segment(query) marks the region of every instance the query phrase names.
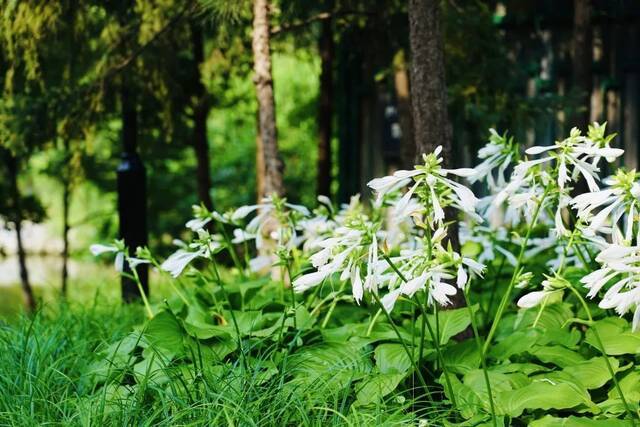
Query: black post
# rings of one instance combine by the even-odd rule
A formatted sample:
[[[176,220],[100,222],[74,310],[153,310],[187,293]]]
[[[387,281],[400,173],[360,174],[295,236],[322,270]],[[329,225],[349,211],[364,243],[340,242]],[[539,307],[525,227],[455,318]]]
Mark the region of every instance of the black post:
[[[120,92],[121,100],[123,151],[121,161],[117,169],[118,209],[120,229],[120,238],[124,240],[131,254],[135,255],[136,247],[147,245],[147,212],[146,189],[146,175],[144,166],[137,152],[137,113],[135,99],[129,89],[125,78]],[[122,299],[127,302],[140,298],[140,292],[135,281],[123,275],[122,282]],[[146,264],[141,264],[135,269],[141,282],[144,292],[148,295],[148,270]],[[131,275],[131,270],[125,265],[125,272]]]

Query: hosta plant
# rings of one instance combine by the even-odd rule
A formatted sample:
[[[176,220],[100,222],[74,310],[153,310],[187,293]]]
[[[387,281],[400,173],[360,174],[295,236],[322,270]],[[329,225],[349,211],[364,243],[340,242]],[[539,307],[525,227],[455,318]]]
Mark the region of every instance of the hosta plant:
[[[585,134],[574,128],[566,139],[549,146],[522,148],[511,138],[492,130],[488,144],[479,151],[476,168],[445,169],[440,148],[424,155],[419,165],[368,182],[373,194],[365,202],[357,195],[339,209],[323,196],[312,210],[273,196],[256,205],[222,213],[194,207],[194,217],[186,224],[194,236],[162,263],[141,247],[133,258],[122,244],[94,246],[94,253],[115,252],[118,266],[148,262],[169,278],[174,291],[166,300],[153,304],[145,298],[148,321],[124,340],[101,350],[105,360],[89,373],[95,385],[115,393],[131,393],[142,387],[169,390],[181,399],[222,387],[232,400],[275,387],[310,411],[337,400],[345,420],[362,410],[383,404],[413,416],[415,423],[507,425],[515,420],[533,425],[637,425],[640,396],[640,230],[640,184],[637,172],[614,168],[623,151],[612,146],[614,136],[606,134],[604,125],[593,124]],[[305,423],[304,416],[286,422]]]

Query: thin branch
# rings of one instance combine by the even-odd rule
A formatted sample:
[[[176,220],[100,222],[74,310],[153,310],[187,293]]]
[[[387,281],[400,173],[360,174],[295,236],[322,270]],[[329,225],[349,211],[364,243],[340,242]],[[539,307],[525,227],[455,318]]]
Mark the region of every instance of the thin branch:
[[[341,10],[343,11],[324,12],[311,16],[305,20],[284,24],[280,26],[273,27],[270,32],[271,35],[276,35],[285,32],[299,29],[307,26],[315,22],[347,16],[372,16],[376,14],[373,12],[346,10]]]

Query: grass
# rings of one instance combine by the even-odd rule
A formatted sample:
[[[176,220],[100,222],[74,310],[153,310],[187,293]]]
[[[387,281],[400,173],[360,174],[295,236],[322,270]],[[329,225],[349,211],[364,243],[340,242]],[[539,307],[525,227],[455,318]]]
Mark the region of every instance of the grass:
[[[234,361],[214,369],[202,360],[186,369],[162,369],[162,364],[119,372],[109,368],[110,354],[116,358],[119,345],[135,335],[130,332],[142,323],[143,311],[140,306],[103,305],[96,303],[88,307],[76,304],[50,307],[31,316],[20,316],[0,325],[0,425],[21,426],[46,425],[245,425],[249,426],[318,425],[416,425],[420,414],[416,407],[426,407],[397,393],[375,406],[359,407],[350,403],[351,383],[327,393],[327,388],[313,382],[293,387],[284,381],[287,372],[265,375],[269,370],[271,360],[279,355],[274,353],[258,356],[246,367]],[[432,420],[438,416],[436,408],[430,407],[423,416]],[[94,374],[106,366],[108,373],[101,379]],[[142,375],[134,381],[131,375]]]

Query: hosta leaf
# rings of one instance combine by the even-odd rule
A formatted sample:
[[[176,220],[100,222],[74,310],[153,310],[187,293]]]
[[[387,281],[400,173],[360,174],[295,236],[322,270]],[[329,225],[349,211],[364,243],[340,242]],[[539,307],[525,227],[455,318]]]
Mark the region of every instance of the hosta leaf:
[[[522,353],[530,349],[538,340],[541,335],[541,331],[530,328],[523,331],[516,331],[489,349],[489,356],[498,360],[507,360],[513,355]]]
[[[134,365],[133,372],[138,383],[147,382],[151,383],[157,386],[164,384],[170,381],[170,379],[166,372],[167,362],[161,354],[156,353],[147,355],[142,361]]]
[[[307,308],[303,305],[299,305],[296,309],[295,315],[297,328],[301,330],[306,330],[310,329],[314,325],[317,320],[317,317],[311,316]]]
[[[608,370],[604,357],[597,357],[589,360],[565,367],[562,371],[571,375],[577,379],[588,389],[594,389],[599,388],[611,380],[611,376]],[[610,363],[614,371],[617,372],[619,367],[619,363],[617,359],[613,358],[609,358]]]
[[[609,317],[594,323],[591,327],[596,329],[604,347],[606,354],[611,355],[634,354],[640,354],[640,332],[634,333],[626,320],[619,318]],[[585,341],[597,349],[601,349],[593,331],[590,328],[587,332]]]
[[[195,338],[202,339],[208,339],[213,337],[230,338],[232,333],[232,327],[228,324],[224,326],[217,325],[213,323],[213,317],[201,309],[194,305],[190,306],[187,316],[183,321],[184,327],[188,334]]]
[[[480,366],[480,353],[474,340],[468,340],[446,347],[443,352],[443,358],[449,372],[464,374]]]
[[[410,370],[412,367],[411,361],[402,344],[392,343],[385,343],[376,347],[374,354],[376,365],[381,373],[388,374],[398,373],[403,374]],[[414,360],[417,360],[419,356],[419,349],[414,348]],[[423,352],[423,356],[434,351],[430,349],[427,351]],[[408,346],[410,352],[412,347]]]
[[[544,371],[548,371],[548,368],[543,366],[531,363],[504,363],[504,364],[492,367],[491,370],[495,372],[502,373],[512,373],[519,372],[528,375]]]
[[[630,426],[628,421],[614,419],[604,419],[598,420],[589,418],[572,416],[567,418],[559,418],[548,415],[540,419],[533,421],[529,425],[529,427],[624,427]]]
[[[514,329],[518,329],[521,330],[529,328],[535,325],[536,328],[544,330],[561,330],[566,321],[574,317],[574,315],[569,304],[563,303],[558,303],[554,304],[546,305],[540,316],[538,309],[523,310],[519,311],[514,324]]]
[[[537,343],[541,345],[557,344],[572,349],[576,349],[582,336],[580,332],[576,329],[560,328],[545,329]]]
[[[361,382],[357,387],[357,402],[362,405],[379,402],[383,397],[394,391],[405,376],[405,374],[391,373],[383,373],[371,376]]]
[[[628,401],[639,403],[640,401],[640,371],[636,370],[631,372],[624,377],[619,381],[619,385],[623,394]],[[614,398],[619,396],[617,392],[614,387],[613,389],[609,391],[609,397]]]
[[[176,317],[171,313],[165,310],[158,313],[147,323],[144,332],[145,339],[149,346],[158,351],[162,351],[166,358],[174,355],[178,355],[183,353],[183,339],[185,332],[182,326]]]
[[[456,402],[461,415],[466,419],[470,419],[482,411],[484,406],[482,400],[471,388],[460,381],[456,375],[450,375],[449,378],[453,391],[449,390],[449,388],[445,386],[445,394],[450,401],[451,399],[451,391],[455,396]],[[443,374],[439,379],[438,382],[443,385],[448,384]]]
[[[560,367],[566,367],[585,361],[584,357],[578,353],[561,346],[537,346],[537,345],[527,351],[544,363],[552,363]]]
[[[490,370],[486,373],[488,374],[493,394],[503,391],[511,390],[525,386],[531,382],[526,375],[519,373],[506,374],[495,372]],[[468,386],[488,403],[488,394],[483,370],[477,369],[470,372],[464,376],[463,383]]]
[[[436,316],[431,314],[427,315],[427,320],[435,335],[435,333],[439,332],[439,343],[442,345],[446,344],[452,337],[465,330],[471,324],[471,320],[469,316],[469,310],[466,306],[462,308],[449,310],[443,310],[438,313],[438,324],[436,329]],[[421,326],[422,322],[422,316],[419,316],[416,321],[416,325]],[[431,341],[431,336],[427,330],[425,333],[425,338]],[[478,307],[479,306],[475,305],[471,308],[473,312],[477,311]]]
[[[305,378],[310,381],[314,381],[320,377],[331,377],[339,373],[346,373],[355,379],[358,379],[371,370],[371,365],[369,360],[360,348],[348,343],[327,343],[303,348],[289,357],[287,367],[292,374],[299,378]]]
[[[520,416],[527,409],[535,410],[536,409],[563,409],[572,408],[582,404],[587,404],[592,405],[589,395],[581,385],[569,382],[559,382],[548,380],[539,380],[517,390],[505,391],[497,394],[496,404],[501,412],[511,416]]]

